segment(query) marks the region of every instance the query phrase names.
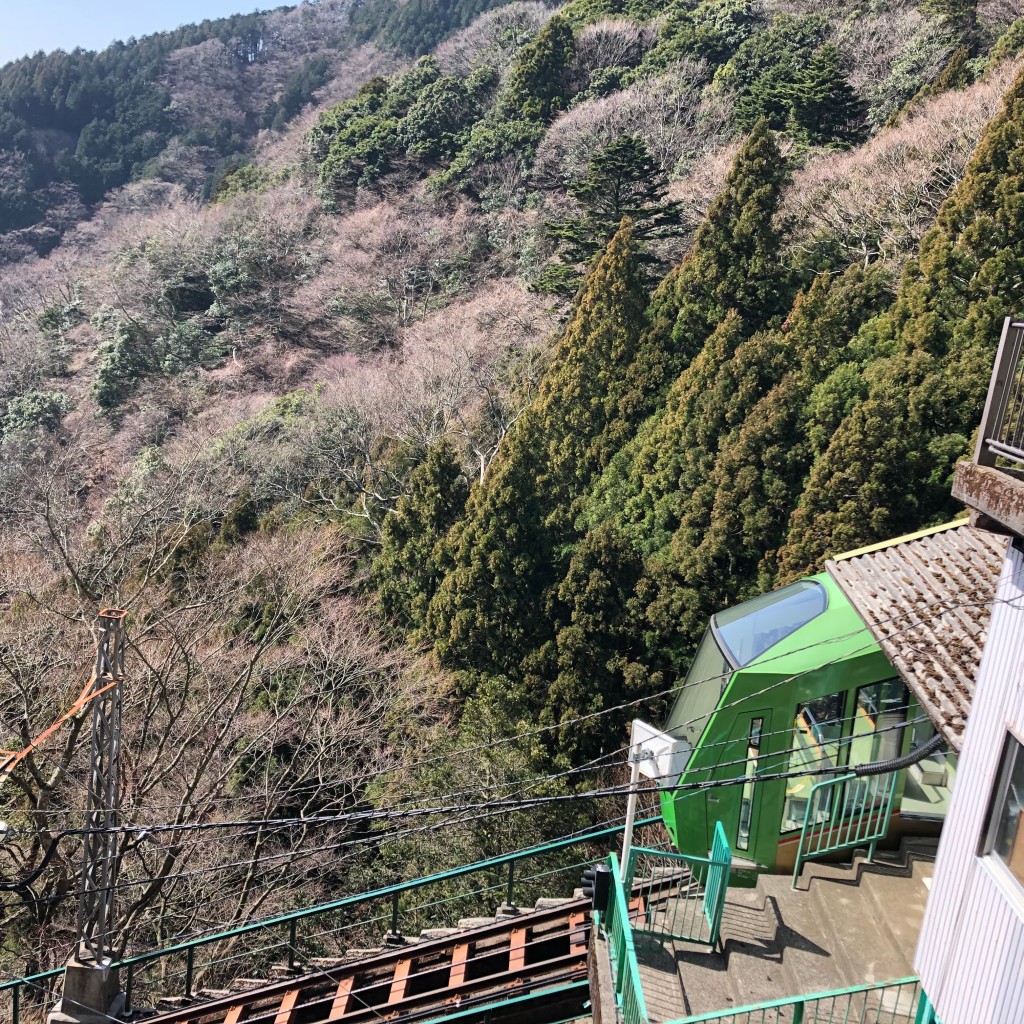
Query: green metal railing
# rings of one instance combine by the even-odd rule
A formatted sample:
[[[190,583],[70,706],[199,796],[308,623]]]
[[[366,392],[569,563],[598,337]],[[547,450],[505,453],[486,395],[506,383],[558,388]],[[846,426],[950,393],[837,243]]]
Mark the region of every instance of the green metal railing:
[[[878,839],[884,838],[888,831],[898,774],[894,772],[883,775],[860,777],[852,773],[817,783],[812,787],[807,804],[793,874],[793,888],[796,888],[802,866],[806,861],[842,850],[868,845],[868,860],[873,860]]]
[[[607,861],[611,877],[609,905],[603,914],[594,913],[595,927],[602,926],[614,975],[616,1000],[621,1011],[623,1024],[650,1024],[642,989],[629,912],[629,898],[619,870],[618,859],[610,854]]]
[[[670,1024],[913,1024],[926,1000],[917,978],[911,977],[883,983],[856,986],[809,995],[765,1002],[754,1005],[679,1019]]]
[[[716,826],[711,856],[707,858],[636,847],[631,851],[627,867],[626,891],[639,898],[632,916],[634,932],[695,942],[715,946],[718,942],[731,868],[731,852],[720,821]]]
[[[431,913],[458,916],[457,902],[503,899],[511,904],[517,889],[559,875],[578,874],[592,859],[526,873],[516,870],[523,864],[569,848],[606,841],[623,831],[623,824],[526,849],[308,908],[180,942],[172,946],[125,958],[112,965],[120,970],[129,1008],[146,972],[158,970],[160,979],[147,987],[161,996],[193,996],[204,979],[230,977],[233,964],[243,964],[251,976],[253,963],[268,967],[276,960],[295,969],[304,957],[337,953],[353,944],[345,941],[357,931],[372,926],[398,934],[403,915]],[[0,1021],[21,1024],[31,1011],[33,1019],[58,1000],[63,967],[0,983]],[[402,900],[409,893],[471,875],[482,875],[484,884],[439,899],[412,904]],[[661,824],[660,816],[635,823],[635,829]],[[4,996],[9,999],[10,1015],[5,1015]],[[372,905],[381,908],[377,913],[365,913]]]

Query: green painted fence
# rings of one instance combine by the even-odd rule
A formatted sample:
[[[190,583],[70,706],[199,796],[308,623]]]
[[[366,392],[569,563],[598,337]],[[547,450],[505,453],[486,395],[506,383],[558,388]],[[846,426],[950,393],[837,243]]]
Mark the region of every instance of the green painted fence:
[[[886,836],[889,827],[898,773],[861,777],[851,773],[817,783],[812,787],[807,804],[793,874],[793,888],[796,888],[802,867],[806,861],[846,849],[867,845],[869,850],[868,859],[873,859],[877,842]]]
[[[594,914],[595,926],[601,925],[607,945],[615,982],[615,992],[623,1024],[650,1024],[641,985],[630,917],[628,891],[621,876],[617,859],[613,853],[607,860],[611,877],[609,905],[604,914]]]
[[[163,996],[192,996],[204,979],[215,977],[220,981],[243,968],[249,973],[254,960],[266,966],[276,961],[293,966],[303,957],[341,949],[354,929],[370,927],[397,932],[405,916],[425,913],[458,912],[453,909],[460,900],[514,901],[516,888],[560,875],[574,888],[581,869],[591,863],[589,859],[544,870],[523,870],[523,866],[553,853],[573,847],[611,841],[625,826],[616,825],[374,890],[305,909],[182,941],[172,946],[127,957],[116,962],[129,1002],[150,971],[159,977],[149,980],[146,988]],[[60,968],[0,982],[0,1020],[11,1024],[40,1019],[57,1000],[64,971]],[[461,885],[459,894],[411,904],[406,897],[429,887],[438,887],[470,875],[485,876],[474,885]],[[635,829],[661,824],[660,816],[635,823]]]
[[[802,996],[765,1002],[754,1005],[679,1019],[670,1024],[913,1024],[918,1018],[920,1007],[927,1002],[917,978],[911,977],[883,983],[863,985]]]
[[[627,868],[626,889],[635,899],[632,923],[635,932],[689,941],[715,946],[718,942],[731,868],[731,852],[721,823],[717,823],[711,856],[706,858],[638,847],[631,851]]]

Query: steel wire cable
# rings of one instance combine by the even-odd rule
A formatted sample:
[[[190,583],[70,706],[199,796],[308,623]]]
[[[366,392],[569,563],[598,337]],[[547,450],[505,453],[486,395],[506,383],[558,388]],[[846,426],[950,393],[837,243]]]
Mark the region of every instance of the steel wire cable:
[[[649,795],[656,792],[648,786],[631,789],[628,784],[603,790],[536,798],[518,802],[502,802],[497,806],[490,804],[463,805],[452,808],[424,808],[416,810],[431,814],[447,812],[463,816],[414,828],[373,834],[355,839],[348,839],[311,848],[285,851],[253,860],[249,858],[231,863],[216,865],[168,874],[159,880],[162,886],[179,879],[193,879],[201,875],[225,871],[231,868],[243,868],[247,870],[276,861],[286,860],[284,867],[292,868],[296,861],[316,854],[361,846],[374,846],[386,842],[405,841],[409,836],[488,819],[500,814],[550,804],[635,794]],[[834,774],[838,771],[834,764],[816,770],[806,766],[830,759],[826,753],[809,761],[798,771],[756,774],[756,782]],[[745,784],[751,780],[747,774],[741,776],[684,784],[675,788],[674,792],[692,794],[714,788]],[[152,878],[117,882],[109,891],[118,891],[151,884]],[[888,731],[901,730],[914,723],[902,722],[874,732],[874,736]],[[22,901],[22,905],[51,902],[46,896]],[[717,766],[724,767],[747,763],[747,758]],[[851,743],[859,737],[846,737],[844,743]],[[280,882],[276,879],[267,884],[275,887]],[[66,898],[74,894],[69,891],[61,897]],[[924,721],[926,717],[922,716],[912,722]],[[260,886],[249,891],[260,892]],[[480,812],[467,817],[470,811]],[[322,819],[312,819],[311,824]]]
[[[685,680],[652,694],[583,715],[561,720],[560,722],[514,733],[488,742],[462,748],[409,764],[399,764],[346,781],[352,785],[367,781],[376,781],[388,774],[418,769],[433,764],[455,759],[482,750],[492,750],[509,743],[569,727],[673,694],[692,684]],[[869,639],[862,647],[843,655],[844,659],[854,653],[861,653],[879,644],[871,637],[869,628],[865,625],[842,634],[837,634],[782,653],[760,657],[757,661],[758,668],[763,668],[778,660],[785,659],[824,646],[828,646],[866,634]],[[989,601],[956,602],[951,604],[943,598],[924,605],[924,610],[944,606],[937,616],[921,614],[918,619],[887,636],[887,641],[941,615],[972,607],[992,606],[1003,603],[1013,604],[1017,599],[993,599]],[[829,661],[777,681],[752,696],[760,695],[805,675],[836,663]],[[922,609],[902,609],[892,615],[875,620],[877,625],[896,622],[912,614],[919,613]],[[726,671],[700,679],[699,683],[728,680],[738,670],[730,668]],[[691,720],[689,724],[700,721],[719,710],[735,705],[723,705]],[[224,796],[223,800],[241,800],[247,798]],[[151,806],[180,807],[179,803]]]
[[[944,601],[934,601],[930,607],[934,608],[941,604],[945,606],[939,615],[920,616],[914,623],[911,623],[896,632],[902,632],[914,628],[924,622],[960,608],[1001,604],[1015,604],[1020,598],[997,600],[982,602],[962,602],[952,605]],[[465,753],[467,750],[487,748],[491,749],[505,742],[512,742],[524,736],[533,735],[562,727],[571,723],[563,722],[507,737],[491,743],[479,745],[475,748],[466,748],[461,751],[420,762],[420,765],[432,763]],[[671,687],[659,694],[652,695],[633,701],[627,702],[614,708],[606,709],[584,716],[580,716],[573,721],[585,721],[613,711],[624,709],[664,695],[686,685],[685,679],[681,686]],[[589,799],[601,796],[622,795],[632,791],[619,787],[588,793],[570,795],[567,799]],[[853,637],[868,631],[863,627],[858,630],[816,642],[798,650],[805,650],[829,644],[834,644],[840,640]],[[817,671],[831,662],[826,663],[784,679],[779,680],[753,695],[749,695],[742,699],[747,699],[751,696],[758,696],[787,683],[811,671]],[[694,784],[694,789],[703,790],[720,786],[741,783],[748,781],[748,776],[743,776],[738,779],[728,780],[715,780],[708,782]],[[780,778],[796,777],[815,774],[831,774],[833,769],[825,769],[818,772],[779,773],[769,776],[758,776],[759,780],[769,781]],[[565,798],[559,797],[549,797],[518,804],[510,805],[520,809],[529,806],[535,806],[539,803],[561,802]],[[510,804],[503,804],[495,810],[491,809],[485,814],[479,817],[485,817],[492,813],[505,813],[509,808]],[[170,881],[177,877],[188,877],[193,872],[183,872],[173,876],[166,876],[161,882]],[[422,813],[439,813],[445,808],[434,807],[418,810]],[[895,621],[909,614],[906,610],[902,611],[889,617],[889,621]],[[860,649],[865,650],[876,645],[873,640]],[[741,701],[737,701],[730,705],[723,705],[715,710],[721,710],[725,707],[734,706]],[[415,766],[397,766],[392,769],[388,769],[384,774],[402,767],[407,768]],[[411,834],[425,829],[407,830],[405,834]],[[318,819],[306,819],[302,824],[313,823]],[[733,673],[721,673],[718,678],[723,678]],[[799,651],[788,651],[785,656],[790,656]],[[843,657],[849,657],[851,652],[847,652]],[[370,842],[376,837],[367,837]],[[456,810],[462,811],[466,809],[461,807]],[[699,716],[696,721],[707,716]],[[179,829],[182,825],[172,826]],[[766,663],[773,659],[765,659]],[[650,790],[641,790],[646,793]],[[886,639],[892,639],[891,635]]]

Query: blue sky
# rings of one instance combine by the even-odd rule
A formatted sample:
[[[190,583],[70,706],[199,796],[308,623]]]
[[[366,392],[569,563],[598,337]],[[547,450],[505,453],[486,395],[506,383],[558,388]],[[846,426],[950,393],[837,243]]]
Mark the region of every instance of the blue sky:
[[[0,0],[0,65],[37,50],[72,49],[77,45],[92,50],[101,49],[114,40],[143,35],[210,18],[282,6],[285,0],[254,3],[243,0],[39,0]]]

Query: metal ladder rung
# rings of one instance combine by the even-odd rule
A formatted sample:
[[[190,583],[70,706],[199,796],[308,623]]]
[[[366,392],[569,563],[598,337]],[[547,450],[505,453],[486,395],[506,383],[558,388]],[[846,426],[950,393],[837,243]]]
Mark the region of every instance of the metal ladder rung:
[[[510,938],[509,957],[509,971],[522,970],[526,965],[526,953],[528,928],[517,928],[512,931]]]
[[[388,1000],[389,1004],[398,1002],[405,998],[408,981],[413,962],[411,958],[401,960],[396,964]]]
[[[453,988],[464,984],[466,972],[470,951],[470,943],[463,943],[458,945],[454,948],[450,973],[449,978],[449,988]]]

